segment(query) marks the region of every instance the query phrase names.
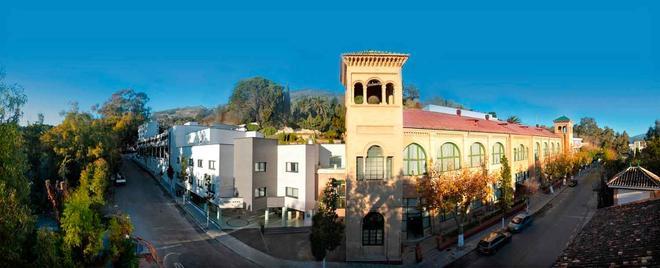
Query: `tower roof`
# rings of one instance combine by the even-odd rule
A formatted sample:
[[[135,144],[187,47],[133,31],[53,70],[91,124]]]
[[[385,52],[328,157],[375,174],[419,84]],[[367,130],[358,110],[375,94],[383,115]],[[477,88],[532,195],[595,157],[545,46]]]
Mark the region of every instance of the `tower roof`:
[[[567,117],[565,116],[566,115],[562,116],[554,120],[552,121],[556,123],[563,122],[570,122],[571,120]]]
[[[361,55],[378,55],[397,56],[409,56],[409,54],[393,52],[389,51],[371,50],[362,50],[364,51],[359,51],[343,53],[342,56]]]

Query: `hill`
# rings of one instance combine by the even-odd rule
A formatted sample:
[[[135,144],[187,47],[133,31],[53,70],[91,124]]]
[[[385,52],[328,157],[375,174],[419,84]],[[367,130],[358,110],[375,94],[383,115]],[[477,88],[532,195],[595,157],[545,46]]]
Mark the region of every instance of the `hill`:
[[[300,89],[298,90],[294,90],[290,91],[290,97],[291,103],[294,103],[299,99],[303,97],[325,97],[329,99],[331,99],[335,97],[340,98],[342,94],[341,94],[327,90],[321,89]]]
[[[633,136],[632,135],[629,139],[631,143],[635,141],[642,140],[644,140],[646,136],[646,134],[638,134],[640,135]]]
[[[214,109],[207,108],[203,106],[189,106],[185,107],[175,108],[154,112],[152,116],[156,120],[163,126],[171,126],[177,124],[182,124],[188,121],[200,121],[213,113]]]

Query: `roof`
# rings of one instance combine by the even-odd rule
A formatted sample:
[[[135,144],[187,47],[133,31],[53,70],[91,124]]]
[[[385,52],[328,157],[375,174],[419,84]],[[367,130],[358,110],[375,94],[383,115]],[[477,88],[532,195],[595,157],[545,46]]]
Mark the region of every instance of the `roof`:
[[[371,50],[362,50],[364,51],[360,51],[344,53],[341,55],[392,55],[405,56],[409,56],[409,54],[400,53],[387,51]]]
[[[534,127],[494,120],[490,120],[460,116],[456,115],[413,109],[405,109],[403,112],[403,128],[427,129],[442,130],[465,131],[509,134],[560,138],[561,136],[550,131],[542,127]]]
[[[552,121],[556,123],[559,122],[570,122],[570,119],[569,118],[565,116],[562,116],[558,118]]]
[[[562,267],[576,267],[587,266],[591,267],[634,266],[641,266],[654,267],[660,265],[660,223],[660,199],[641,202],[599,209],[590,221],[577,235],[556,261],[555,266]]]
[[[612,188],[628,189],[643,190],[660,190],[660,178],[656,175],[649,171],[641,167],[637,166],[631,166],[620,172],[614,176],[608,181],[607,185]]]

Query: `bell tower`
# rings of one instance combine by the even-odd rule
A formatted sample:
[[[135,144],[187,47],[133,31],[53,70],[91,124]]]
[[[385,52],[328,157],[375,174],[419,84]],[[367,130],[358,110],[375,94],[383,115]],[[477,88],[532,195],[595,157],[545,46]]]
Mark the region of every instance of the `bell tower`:
[[[401,262],[401,255],[402,183],[400,177],[402,173],[403,127],[403,99],[402,68],[408,58],[407,54],[373,51],[342,54],[340,79],[345,88],[346,126],[346,182],[347,188],[345,221],[346,225],[346,261]]]
[[[562,116],[552,121],[554,124],[554,132],[561,135],[562,139],[562,148],[563,148],[562,152],[567,153],[572,153],[573,143],[573,123],[567,116]]]

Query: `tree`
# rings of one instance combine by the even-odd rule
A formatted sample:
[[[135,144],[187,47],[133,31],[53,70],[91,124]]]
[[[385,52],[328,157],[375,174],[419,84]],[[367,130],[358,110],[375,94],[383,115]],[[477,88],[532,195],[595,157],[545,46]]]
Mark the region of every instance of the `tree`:
[[[499,182],[500,190],[500,194],[499,205],[502,212],[502,228],[504,228],[504,219],[506,215],[509,211],[514,202],[514,189],[512,188],[512,184],[511,177],[512,179],[511,169],[508,160],[504,154],[500,161],[502,165],[501,169]]]
[[[104,229],[101,222],[99,213],[92,208],[96,204],[85,189],[78,188],[74,193],[67,198],[61,222],[61,226],[64,232],[64,245],[67,249],[72,251],[74,258],[88,264],[94,262],[97,256],[101,253],[103,247],[102,236]]]
[[[344,226],[339,219],[336,211],[339,200],[339,196],[337,187],[342,187],[333,179],[327,183],[325,187],[319,203],[317,212],[312,218],[312,231],[310,235],[311,248],[313,256],[319,261],[324,259],[328,251],[331,251],[338,247],[343,239]]]
[[[516,124],[521,124],[521,119],[517,116],[513,115],[509,117],[505,120],[509,123]]]
[[[110,98],[96,111],[107,121],[106,123],[113,126],[113,130],[117,136],[118,144],[125,146],[133,145],[137,140],[137,133],[138,127],[146,121],[150,116],[150,109],[147,105],[149,98],[144,92],[136,92],[132,89],[122,89],[112,94]]]
[[[404,85],[403,98],[404,107],[415,108],[419,106],[419,102],[420,94],[418,89],[415,85],[409,84],[411,85]]]
[[[37,231],[36,242],[34,246],[35,258],[33,265],[35,267],[52,267],[56,268],[65,267],[74,267],[70,252],[67,252],[63,247],[63,243],[61,235],[56,232],[43,229]]]
[[[655,174],[660,174],[660,136],[653,136],[653,138],[646,140],[646,147],[641,151],[640,155],[640,159],[641,165],[649,170]]]
[[[596,146],[600,146],[600,137],[602,131],[596,122],[594,118],[588,117],[584,117],[580,119],[580,123],[575,126],[574,130],[576,135],[584,139],[584,141],[592,144]]]
[[[27,157],[23,149],[23,140],[17,125],[13,123],[2,123],[0,126],[0,181],[3,181],[9,189],[15,191],[18,202],[28,204],[29,188],[28,181],[25,175],[28,171]]]
[[[0,267],[14,267],[26,265],[23,257],[26,253],[24,249],[32,231],[34,223],[34,219],[31,215],[29,207],[25,202],[21,200],[18,193],[4,181],[0,180],[0,215],[2,215],[0,221],[0,242]]]
[[[116,215],[111,218],[108,225],[108,233],[110,244],[109,254],[112,261],[119,267],[136,267],[138,263],[133,263],[136,259],[134,247],[135,247],[135,243],[130,237],[133,232],[133,226],[128,216],[129,215],[121,214],[120,215]]]
[[[241,123],[257,122],[261,126],[280,125],[284,113],[283,109],[286,107],[284,98],[285,96],[282,86],[270,80],[260,77],[255,77],[239,81],[232,93],[229,104],[229,109],[236,114]]]
[[[20,85],[16,84],[8,84],[4,81],[5,73],[0,69],[0,124],[4,124],[9,123],[18,124],[19,120],[23,113],[21,108],[27,101],[27,97],[24,93],[23,89]]]
[[[417,188],[421,198],[425,200],[425,208],[438,212],[443,211],[454,211],[455,215],[454,218],[458,229],[459,239],[458,247],[463,247],[463,227],[467,219],[471,208],[474,202],[487,200],[492,196],[493,192],[492,184],[496,182],[497,178],[494,174],[490,174],[483,165],[479,170],[472,170],[468,168],[463,168],[457,171],[441,172],[434,168],[429,169],[429,176],[425,178],[419,178]]]
[[[104,195],[106,191],[110,178],[108,166],[107,162],[103,158],[95,160],[93,163],[88,164],[85,169],[81,172],[80,185],[79,189],[88,191],[89,196],[91,197],[94,203],[101,204],[105,203]]]

